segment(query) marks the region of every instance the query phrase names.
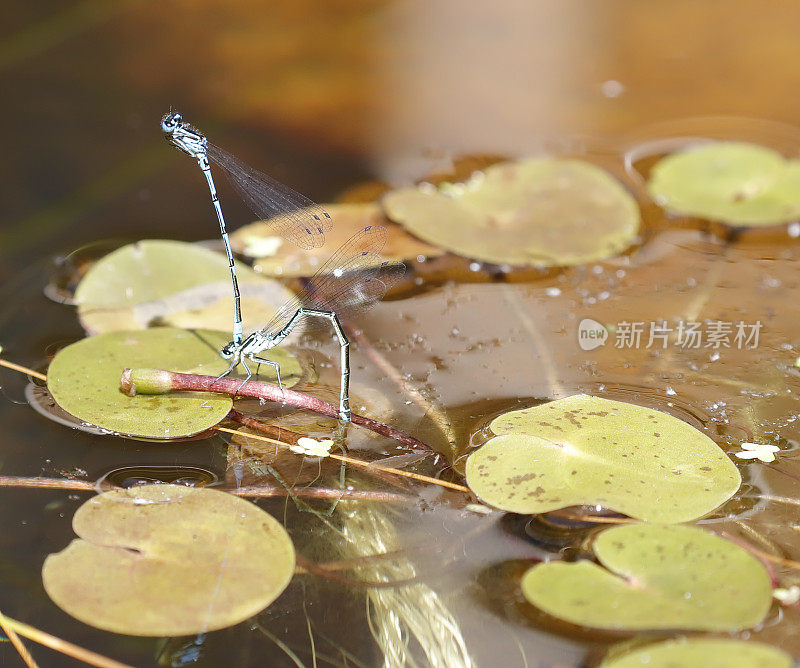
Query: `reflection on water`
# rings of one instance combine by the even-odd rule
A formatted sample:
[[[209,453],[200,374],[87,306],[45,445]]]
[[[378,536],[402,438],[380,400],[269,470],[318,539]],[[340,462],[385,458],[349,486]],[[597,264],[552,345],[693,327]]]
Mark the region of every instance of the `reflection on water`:
[[[650,120],[723,111],[795,120],[799,103],[784,91],[797,89],[796,6],[768,16],[742,2],[723,17],[708,3],[685,3],[665,11],[620,2],[563,4],[506,0],[490,9],[469,3],[303,2],[262,6],[245,0],[227,5],[174,1],[119,3],[112,12],[92,2],[10,9],[0,67],[9,100],[2,113],[8,135],[7,162],[15,171],[0,184],[5,213],[0,233],[0,343],[9,358],[38,367],[52,351],[83,335],[68,304],[75,277],[97,253],[82,245],[110,237],[211,237],[214,221],[194,167],[174,158],[159,136],[158,119],[170,102],[188,111],[241,157],[321,201],[366,178],[408,179],[447,169],[455,151],[524,154],[545,150],[584,157],[612,171],[639,198],[645,216],[640,243],[616,258],[570,269],[510,271],[448,256],[413,266],[412,282],[359,323],[364,339],[353,348],[353,397],[448,455],[456,463],[490,436],[485,427],[499,413],[581,391],[661,409],[695,426],[731,453],[742,441],[781,443],[784,469],[796,476],[798,395],[797,236],[792,226],[737,233],[693,220],[666,219],[647,197],[642,184],[655,156],[706,137],[754,141],[796,156],[800,131],[782,124],[711,118],[648,127]],[[333,665],[381,665],[386,658],[444,665],[579,665],[589,651],[596,658],[623,635],[575,629],[538,613],[521,599],[516,580],[531,564],[554,555],[571,558],[584,554],[593,531],[581,515],[526,518],[472,512],[462,494],[346,470],[347,486],[394,492],[391,502],[300,502],[287,496],[258,502],[285,522],[302,556],[323,569],[298,575],[278,602],[248,624],[196,638],[160,641],[112,636],[79,624],[56,609],[42,591],[39,572],[43,558],[71,541],[70,517],[87,492],[3,488],[0,540],[4,612],[134,665],[296,665],[317,659]],[[180,444],[144,443],[68,429],[15,402],[46,406],[48,396],[5,370],[2,374],[3,475],[61,477],[77,468],[120,485],[151,478],[204,484],[230,476],[238,447],[217,436]],[[797,560],[796,478],[749,462],[740,494],[703,522],[787,559]],[[623,321],[761,321],[763,327],[758,348],[615,347],[616,330],[606,345],[588,354],[577,345],[577,324],[586,317],[613,328]],[[786,609],[780,625],[772,618],[749,636],[800,654],[797,612]],[[308,461],[274,470],[298,483],[337,487],[341,470]],[[365,457],[403,456],[393,445],[353,431],[349,445]],[[263,411],[293,429],[323,435],[329,424],[270,407]],[[329,341],[306,341],[324,383],[332,386]],[[276,484],[268,469],[248,470],[248,484]],[[439,473],[427,459],[406,466],[429,476]],[[249,217],[229,196],[225,209],[242,222]],[[47,258],[65,256],[55,282]],[[769,41],[749,28],[769,20]],[[2,645],[0,658],[12,663],[13,648]],[[386,364],[366,352],[370,343]]]

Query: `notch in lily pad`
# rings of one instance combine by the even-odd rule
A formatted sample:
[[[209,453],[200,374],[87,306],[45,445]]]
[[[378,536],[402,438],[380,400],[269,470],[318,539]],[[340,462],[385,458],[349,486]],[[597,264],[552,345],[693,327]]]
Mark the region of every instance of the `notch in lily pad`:
[[[713,440],[693,427],[671,415],[649,408],[587,395],[573,396],[499,416],[489,426],[496,435],[468,458],[466,468],[467,484],[485,502],[503,510],[526,514],[540,513],[576,505],[600,505],[641,520],[666,523],[685,522],[704,516],[730,498],[739,488],[742,480],[737,468]]]
[[[86,501],[73,516],[73,528],[78,537],[59,553],[48,555],[42,570],[43,585],[50,598],[67,613],[85,623],[111,632],[140,636],[177,636],[207,632],[240,623],[266,608],[286,588],[294,574],[295,552],[287,532],[274,518],[250,502],[221,491],[167,484],[154,484],[110,491]]]
[[[643,524],[617,527],[602,532],[593,543],[593,550],[600,564],[585,560],[569,563],[555,561],[534,566],[522,578],[521,589],[529,602],[548,613],[573,624],[605,629],[690,629],[710,631],[731,631],[753,627],[763,620],[770,608],[772,592],[769,575],[757,559],[740,547],[731,542],[694,527]]]

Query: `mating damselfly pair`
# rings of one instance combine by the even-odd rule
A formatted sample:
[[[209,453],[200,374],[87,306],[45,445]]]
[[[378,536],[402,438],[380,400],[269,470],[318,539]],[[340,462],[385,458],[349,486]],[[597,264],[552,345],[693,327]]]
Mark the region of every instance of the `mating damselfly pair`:
[[[203,134],[185,122],[179,113],[171,112],[162,117],[162,128],[173,145],[196,159],[207,180],[229,264],[234,302],[232,340],[221,349],[221,356],[231,361],[225,376],[241,363],[247,374],[245,382],[253,376],[247,362],[270,365],[276,369],[278,384],[282,388],[279,364],[258,355],[280,344],[305,317],[329,321],[340,344],[340,419],[349,423],[351,415],[349,400],[349,342],[340,321],[380,300],[389,288],[403,276],[406,266],[401,262],[380,260],[379,254],[386,242],[387,230],[380,226],[369,226],[358,232],[337,250],[315,275],[304,282],[304,289],[277,311],[275,316],[261,329],[245,336],[242,322],[240,296],[233,255],[221,206],[211,172],[210,161],[220,167],[236,190],[258,218],[267,220],[276,233],[302,248],[316,248],[323,245],[325,232],[333,222],[325,210],[304,196],[247,165],[207,140]]]

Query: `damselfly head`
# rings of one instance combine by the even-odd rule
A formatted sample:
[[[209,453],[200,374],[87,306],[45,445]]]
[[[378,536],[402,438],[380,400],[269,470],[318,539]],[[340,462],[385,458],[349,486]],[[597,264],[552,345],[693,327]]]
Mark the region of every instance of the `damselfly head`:
[[[226,359],[230,359],[234,357],[237,348],[236,343],[232,341],[226,344],[221,350],[220,354],[222,358]]]
[[[162,117],[162,130],[166,133],[170,134],[182,124],[182,117],[180,113],[175,111],[170,111]]]

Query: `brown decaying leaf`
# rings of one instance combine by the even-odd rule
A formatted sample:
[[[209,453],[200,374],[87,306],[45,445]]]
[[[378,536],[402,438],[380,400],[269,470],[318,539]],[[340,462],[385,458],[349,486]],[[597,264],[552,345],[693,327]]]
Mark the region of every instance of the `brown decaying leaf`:
[[[376,264],[383,260],[408,260],[419,256],[434,257],[441,255],[443,251],[410,235],[399,226],[386,219],[379,205],[372,203],[326,204],[325,208],[334,220],[334,226],[326,235],[326,244],[318,249],[305,250],[275,235],[267,221],[258,221],[240,229],[231,235],[232,246],[238,252],[255,258],[254,269],[266,275],[292,277],[302,277],[314,275],[333,252],[357,232],[370,225],[381,225],[389,230],[389,239]],[[274,239],[274,245],[270,241],[266,239]]]

